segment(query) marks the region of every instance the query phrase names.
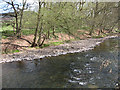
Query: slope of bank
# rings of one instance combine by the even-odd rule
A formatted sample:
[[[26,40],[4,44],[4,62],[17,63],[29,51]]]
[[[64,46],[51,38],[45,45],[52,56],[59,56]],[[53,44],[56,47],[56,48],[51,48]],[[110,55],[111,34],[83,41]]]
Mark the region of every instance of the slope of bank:
[[[27,50],[23,52],[12,54],[6,54],[1,56],[1,58],[0,63],[11,62],[16,61],[27,60],[31,60],[38,59],[51,56],[56,56],[69,53],[81,52],[89,50],[94,49],[95,46],[100,44],[101,43],[105,40],[111,38],[119,37],[116,35],[114,36],[108,36],[103,38],[93,39],[92,38],[83,40],[73,41],[69,43],[62,44],[57,46],[52,46],[41,49],[33,50]]]

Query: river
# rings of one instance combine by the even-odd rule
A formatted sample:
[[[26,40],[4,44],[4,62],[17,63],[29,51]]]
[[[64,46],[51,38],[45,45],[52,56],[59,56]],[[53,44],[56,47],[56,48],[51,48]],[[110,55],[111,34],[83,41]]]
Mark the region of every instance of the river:
[[[87,51],[85,52],[70,54],[62,55],[54,57],[46,57],[46,58],[29,61],[21,61],[17,62],[7,63],[2,64],[2,84],[3,88],[115,88],[118,84],[118,60],[120,60],[120,52],[119,54],[120,48],[118,42],[119,42],[119,38],[114,38],[116,39],[110,39],[106,40],[98,46],[97,46],[92,50]]]

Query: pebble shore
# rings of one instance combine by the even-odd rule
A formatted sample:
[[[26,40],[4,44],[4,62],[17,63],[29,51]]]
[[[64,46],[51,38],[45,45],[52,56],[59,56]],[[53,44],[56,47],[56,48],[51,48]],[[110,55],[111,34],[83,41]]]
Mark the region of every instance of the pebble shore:
[[[52,46],[41,49],[32,50],[28,50],[23,52],[11,54],[1,55],[1,58],[0,63],[12,62],[16,61],[29,60],[39,59],[41,58],[55,56],[61,55],[69,53],[73,53],[87,51],[93,49],[94,49],[94,47],[98,45],[104,41],[105,40],[110,38],[114,38],[118,37],[117,35],[115,36],[108,36],[103,38],[93,39],[92,38],[83,40],[73,41],[69,43],[62,44],[57,46]]]

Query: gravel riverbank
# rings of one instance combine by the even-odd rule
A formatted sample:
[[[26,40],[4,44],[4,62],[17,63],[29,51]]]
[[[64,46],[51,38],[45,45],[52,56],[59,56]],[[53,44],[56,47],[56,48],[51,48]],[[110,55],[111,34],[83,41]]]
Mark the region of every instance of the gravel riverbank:
[[[23,52],[12,54],[1,55],[1,58],[0,63],[11,62],[16,61],[27,60],[31,60],[38,59],[51,56],[56,56],[64,54],[71,53],[80,52],[89,50],[94,49],[95,46],[100,44],[101,43],[105,40],[111,38],[119,37],[117,35],[115,36],[110,36],[102,38],[95,39],[91,39],[93,38],[83,40],[73,41],[69,43],[62,44],[57,46],[51,46],[46,48],[33,50],[28,50]]]

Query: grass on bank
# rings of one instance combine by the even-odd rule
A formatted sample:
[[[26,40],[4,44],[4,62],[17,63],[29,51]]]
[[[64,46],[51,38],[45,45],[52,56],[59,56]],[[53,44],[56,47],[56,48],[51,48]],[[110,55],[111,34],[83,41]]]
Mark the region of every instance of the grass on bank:
[[[2,38],[5,39],[8,37],[11,37],[15,35],[15,32],[13,31],[8,30],[0,32],[1,34],[2,32]],[[35,33],[35,30],[31,29],[29,30],[22,30],[22,35],[30,35]]]
[[[20,50],[16,49],[17,50],[12,50],[2,51],[2,54],[14,53],[20,52]]]
[[[43,44],[41,48],[47,47],[50,46],[56,46],[62,44],[64,44],[64,42],[51,42],[47,44]]]
[[[71,40],[67,40],[58,42],[51,42],[47,44],[43,44],[42,47],[35,47],[36,49],[43,48],[51,46],[56,46],[66,43],[71,43],[69,42],[76,40],[74,39],[69,39]],[[27,48],[31,48],[33,47],[29,47]]]
[[[8,26],[3,26],[0,28],[0,32],[4,31],[8,31],[6,30],[11,31],[13,30],[13,27],[10,25]]]

